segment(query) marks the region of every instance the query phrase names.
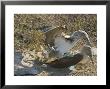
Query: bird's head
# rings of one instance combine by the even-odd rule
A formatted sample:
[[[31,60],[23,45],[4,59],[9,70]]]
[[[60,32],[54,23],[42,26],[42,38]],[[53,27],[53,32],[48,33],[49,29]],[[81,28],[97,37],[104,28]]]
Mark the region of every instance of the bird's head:
[[[76,31],[70,36],[75,40],[79,40],[81,38],[85,37],[86,32],[85,31],[79,30],[80,31]]]
[[[75,31],[75,32],[71,34],[70,39],[72,39],[72,42],[76,42],[81,39],[84,39],[86,43],[84,43],[90,46],[91,46],[91,43],[88,35],[85,31],[81,30],[78,31]]]

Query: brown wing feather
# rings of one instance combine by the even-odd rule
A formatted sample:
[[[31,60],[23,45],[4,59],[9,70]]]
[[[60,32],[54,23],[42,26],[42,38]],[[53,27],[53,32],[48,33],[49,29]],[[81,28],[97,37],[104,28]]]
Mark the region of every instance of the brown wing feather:
[[[66,68],[70,66],[75,65],[80,62],[83,58],[83,55],[79,54],[77,54],[72,57],[66,57],[53,61],[49,63],[46,63],[50,66],[56,68]]]

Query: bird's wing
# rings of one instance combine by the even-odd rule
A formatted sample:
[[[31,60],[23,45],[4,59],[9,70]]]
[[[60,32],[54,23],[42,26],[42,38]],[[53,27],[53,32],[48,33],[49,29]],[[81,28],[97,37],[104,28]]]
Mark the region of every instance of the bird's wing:
[[[61,35],[61,33],[66,31],[66,28],[62,26],[57,26],[59,27],[56,27],[52,29],[45,33],[46,37],[46,39],[45,39],[47,44],[50,44],[54,42],[54,38],[59,35]]]
[[[72,45],[74,46],[69,50],[73,52],[78,52],[82,49],[85,44],[85,40],[83,39],[78,39],[80,40],[76,40],[78,41]]]

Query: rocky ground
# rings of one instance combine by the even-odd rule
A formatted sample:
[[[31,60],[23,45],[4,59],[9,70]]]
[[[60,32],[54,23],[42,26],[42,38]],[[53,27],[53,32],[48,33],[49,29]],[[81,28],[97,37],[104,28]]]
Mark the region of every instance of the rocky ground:
[[[77,65],[76,67],[77,71],[73,71],[69,74],[72,76],[97,76],[97,63],[96,56],[93,57],[94,59],[93,58],[94,64],[90,63],[92,62],[90,61],[86,64],[82,66],[82,67],[81,69],[81,65]]]
[[[71,70],[68,69],[70,68],[58,69],[52,68],[48,66],[43,65],[43,62],[45,58],[40,53],[42,50],[41,46],[43,46],[44,48],[48,47],[45,45],[45,36],[44,32],[56,27],[61,26],[66,26],[68,30],[67,29],[66,33],[70,34],[70,33],[78,30],[82,30],[86,31],[89,36],[92,43],[92,47],[97,47],[97,16],[94,14],[82,14],[76,15],[78,14],[72,15],[73,14],[67,15],[60,15],[56,14],[50,15],[52,14],[43,15],[29,14],[31,15],[25,14],[15,14],[14,17],[14,45],[15,51],[14,56],[15,54],[14,61],[14,75],[17,76],[96,76],[97,74],[97,57],[95,54],[93,57],[94,64],[90,63],[92,62],[90,61],[84,65],[79,65],[81,64],[74,66],[75,67]],[[51,38],[50,35],[49,37]],[[58,33],[57,31],[56,33]],[[39,58],[38,56],[39,54]]]
[[[69,70],[69,68],[58,69],[47,66],[46,66],[41,62],[37,60],[36,61],[34,56],[31,55],[36,55],[34,50],[34,52],[32,51],[27,51],[29,50],[25,51],[25,55],[24,53],[17,52],[17,51],[15,52],[14,71],[14,75],[17,76],[96,76],[97,74],[97,65],[96,56],[93,57],[94,64],[90,63],[92,62],[90,61],[84,65],[79,65],[81,64],[74,66],[75,67],[71,70]]]

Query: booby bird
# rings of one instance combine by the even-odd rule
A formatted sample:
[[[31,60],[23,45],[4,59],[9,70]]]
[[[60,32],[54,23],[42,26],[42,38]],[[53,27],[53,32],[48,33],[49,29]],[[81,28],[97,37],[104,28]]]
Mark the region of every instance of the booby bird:
[[[85,64],[85,62],[86,64],[88,60],[91,60],[93,64],[92,56],[91,43],[89,39],[88,34],[84,31],[78,30],[80,31],[75,31],[73,34],[69,36],[70,35],[61,34],[65,39],[68,39],[68,41],[66,41],[63,39],[65,41],[60,41],[54,42],[54,43],[56,47],[57,52],[58,50],[58,54],[62,54],[62,56],[64,52],[67,52],[71,49],[76,45],[77,45],[78,40],[82,38],[85,40],[85,44],[83,45],[82,46],[78,53],[74,54],[71,56],[63,56],[58,58],[53,61],[46,63],[45,64],[54,68],[65,68],[69,67],[73,65],[75,65],[79,63]],[[67,45],[69,44],[69,48],[68,46],[66,47],[64,47],[66,43],[68,43]],[[62,42],[62,44],[59,43]]]

